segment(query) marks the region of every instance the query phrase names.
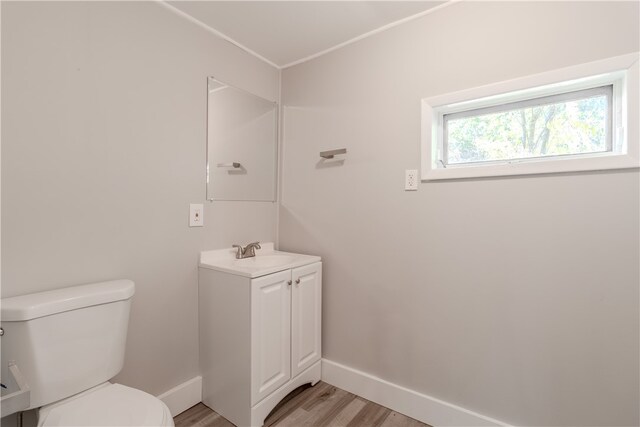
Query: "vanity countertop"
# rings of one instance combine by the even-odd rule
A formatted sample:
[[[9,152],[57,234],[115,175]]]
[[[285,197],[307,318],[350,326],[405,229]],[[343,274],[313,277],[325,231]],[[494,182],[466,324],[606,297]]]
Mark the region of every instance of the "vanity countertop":
[[[236,259],[236,249],[232,248],[216,250],[206,251],[201,252],[199,267],[206,268],[242,276],[250,278],[254,278],[297,267],[321,261],[319,256],[306,255],[279,251],[274,250],[274,244],[270,243],[261,243],[261,249],[257,249],[255,257],[240,259]]]

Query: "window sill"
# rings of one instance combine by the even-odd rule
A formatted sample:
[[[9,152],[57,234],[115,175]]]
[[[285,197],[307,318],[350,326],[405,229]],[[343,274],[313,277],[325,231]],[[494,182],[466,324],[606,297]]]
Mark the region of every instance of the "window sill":
[[[590,157],[572,158],[549,158],[499,163],[471,165],[467,164],[459,166],[451,165],[446,168],[431,169],[423,172],[422,181],[482,178],[487,177],[492,177],[562,173],[640,168],[640,160],[628,154],[607,154]]]

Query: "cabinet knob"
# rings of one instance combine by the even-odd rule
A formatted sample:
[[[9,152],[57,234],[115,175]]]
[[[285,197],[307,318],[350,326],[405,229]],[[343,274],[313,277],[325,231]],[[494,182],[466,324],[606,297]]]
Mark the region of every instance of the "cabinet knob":
[[[298,279],[296,279],[295,283],[298,284],[300,284],[300,280],[301,281],[299,277]]]
[[[290,280],[288,281],[287,282],[287,283],[289,286],[292,285],[292,281]]]

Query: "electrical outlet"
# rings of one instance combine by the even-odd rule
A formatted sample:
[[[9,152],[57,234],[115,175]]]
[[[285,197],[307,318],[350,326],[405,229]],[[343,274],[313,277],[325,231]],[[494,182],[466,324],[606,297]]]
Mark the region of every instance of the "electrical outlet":
[[[199,227],[203,226],[203,204],[190,204],[189,225],[191,227]]]
[[[406,170],[405,173],[405,191],[416,191],[418,188],[418,171],[416,170]]]

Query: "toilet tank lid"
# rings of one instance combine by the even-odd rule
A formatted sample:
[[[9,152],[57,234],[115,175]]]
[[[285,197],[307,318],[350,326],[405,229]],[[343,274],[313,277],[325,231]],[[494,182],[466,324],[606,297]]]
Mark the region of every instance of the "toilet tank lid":
[[[0,321],[24,321],[76,309],[129,299],[133,296],[135,288],[134,281],[123,279],[64,288],[2,299],[0,307]]]

